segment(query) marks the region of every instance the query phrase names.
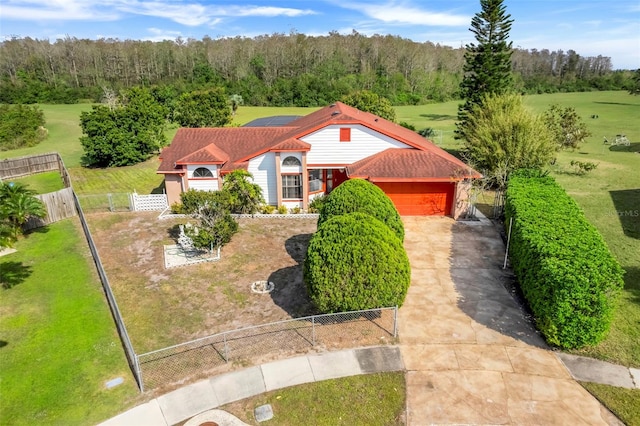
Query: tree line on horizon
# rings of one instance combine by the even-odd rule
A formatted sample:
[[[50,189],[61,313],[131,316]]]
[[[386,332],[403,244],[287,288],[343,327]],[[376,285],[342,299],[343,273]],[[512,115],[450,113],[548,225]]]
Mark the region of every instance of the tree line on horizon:
[[[346,36],[333,31],[325,36],[308,36],[297,33],[215,39],[210,38],[165,40],[161,42],[109,39],[88,40],[68,36],[54,41],[29,38],[14,38],[0,42],[0,103],[73,103],[85,101],[100,101],[106,89],[118,91],[138,86],[153,88],[159,96],[174,96],[189,91],[223,87],[227,93],[241,95],[246,106],[319,106],[328,104],[354,91],[367,90],[389,99],[393,105],[415,105],[461,98],[460,85],[464,77],[465,47],[453,48],[429,42],[418,42],[392,35],[366,36],[354,31]],[[585,57],[574,51],[527,50],[516,48],[512,50],[511,63],[515,89],[526,94],[600,90],[626,90],[631,84],[633,72],[612,69],[611,59],[605,56]]]

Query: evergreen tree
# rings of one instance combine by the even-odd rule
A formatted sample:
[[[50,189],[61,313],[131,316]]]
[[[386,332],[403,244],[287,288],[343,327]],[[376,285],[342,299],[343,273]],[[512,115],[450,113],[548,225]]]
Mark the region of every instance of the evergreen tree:
[[[512,90],[513,84],[511,66],[512,43],[507,41],[512,22],[511,15],[507,14],[502,0],[480,0],[482,11],[476,14],[472,19],[470,31],[474,34],[478,44],[472,43],[466,45],[464,72],[465,74],[460,86],[460,94],[465,103],[459,107],[457,128],[456,133],[458,138],[465,138],[464,130],[468,112],[479,103],[485,94],[504,94]]]

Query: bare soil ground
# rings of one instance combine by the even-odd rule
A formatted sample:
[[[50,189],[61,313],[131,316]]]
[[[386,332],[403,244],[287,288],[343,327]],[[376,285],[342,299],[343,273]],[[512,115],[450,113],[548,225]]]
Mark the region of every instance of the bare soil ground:
[[[302,264],[311,235],[316,229],[316,219],[239,219],[240,230],[228,245],[222,248],[222,260],[169,269],[164,268],[163,246],[176,242],[178,224],[185,223],[188,219],[157,220],[157,213],[92,213],[88,218],[91,230],[134,347],[137,353],[142,353],[212,334],[244,327],[315,314],[302,279]],[[258,294],[251,292],[250,283],[265,279],[275,283],[275,290],[269,294]]]

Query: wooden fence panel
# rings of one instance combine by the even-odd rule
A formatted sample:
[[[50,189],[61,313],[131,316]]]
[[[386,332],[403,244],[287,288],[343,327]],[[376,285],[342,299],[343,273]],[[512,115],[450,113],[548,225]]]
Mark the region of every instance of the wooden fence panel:
[[[9,159],[7,159],[0,161],[0,179],[8,179],[20,177],[43,172],[58,170],[61,169],[59,155],[56,153],[48,153],[50,154],[45,154]]]
[[[22,227],[26,230],[28,230],[40,227],[77,215],[72,188],[66,188],[58,191],[35,196],[45,204],[47,211],[47,215],[44,219],[32,218]]]

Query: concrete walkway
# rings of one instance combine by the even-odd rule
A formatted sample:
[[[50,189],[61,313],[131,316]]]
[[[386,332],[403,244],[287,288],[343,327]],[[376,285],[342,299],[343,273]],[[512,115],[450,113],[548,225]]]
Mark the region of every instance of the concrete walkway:
[[[103,426],[168,426],[176,424],[205,411],[213,409],[228,403],[251,397],[266,392],[300,384],[349,376],[379,372],[400,371],[404,370],[399,348],[394,346],[383,346],[314,354],[277,361],[218,376],[186,386],[147,402],[102,423]]]
[[[455,222],[446,218],[405,218],[405,244],[412,267],[412,282],[404,305],[399,312],[399,331],[402,355],[407,371],[407,422],[409,426],[432,424],[537,424],[551,425],[582,424],[594,425],[621,424],[614,416],[572,378],[570,373],[554,352],[549,351],[503,284],[514,278],[503,270],[504,246],[491,222]]]

